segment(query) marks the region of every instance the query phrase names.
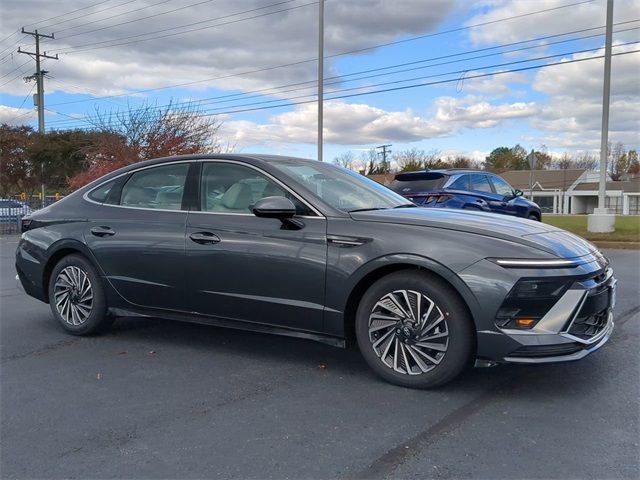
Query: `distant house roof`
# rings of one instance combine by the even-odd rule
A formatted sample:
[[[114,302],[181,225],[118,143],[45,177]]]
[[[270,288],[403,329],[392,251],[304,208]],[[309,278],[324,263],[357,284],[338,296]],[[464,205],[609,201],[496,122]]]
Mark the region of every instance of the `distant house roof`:
[[[508,171],[500,174],[503,178],[515,188],[523,190],[529,189],[530,183],[533,185],[539,184],[543,189],[550,190],[557,189],[566,190],[574,184],[584,173],[586,169],[568,169],[564,170],[520,170]]]
[[[636,178],[626,181],[610,181],[606,182],[606,188],[609,192],[609,190],[621,191],[633,193],[640,193],[640,178]],[[575,191],[598,191],[598,182],[589,182],[587,183],[582,183],[576,186]]]

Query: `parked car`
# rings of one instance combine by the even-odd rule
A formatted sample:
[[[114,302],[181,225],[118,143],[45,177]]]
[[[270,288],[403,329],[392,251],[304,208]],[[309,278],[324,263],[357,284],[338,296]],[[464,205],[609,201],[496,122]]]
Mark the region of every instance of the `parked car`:
[[[474,170],[447,169],[443,170],[431,170],[401,173],[396,176],[389,188],[409,199],[421,207],[465,209],[510,215],[540,221],[541,217],[541,209],[537,204],[522,197],[522,191],[515,189],[499,176],[488,172]]]
[[[579,359],[601,347],[612,333],[615,281],[608,260],[591,244],[570,233],[538,222],[460,210],[422,209],[383,186],[353,172],[316,161],[265,155],[217,155],[165,158],[131,165],[108,175],[26,218],[16,255],[17,277],[28,294],[49,304],[54,318],[70,334],[87,335],[107,328],[116,316],[143,315],[300,337],[344,347],[354,336],[367,363],[382,378],[405,387],[433,387],[450,381],[472,363],[544,363]]]
[[[4,221],[15,219],[32,213],[32,209],[24,203],[11,199],[0,199],[0,217]]]

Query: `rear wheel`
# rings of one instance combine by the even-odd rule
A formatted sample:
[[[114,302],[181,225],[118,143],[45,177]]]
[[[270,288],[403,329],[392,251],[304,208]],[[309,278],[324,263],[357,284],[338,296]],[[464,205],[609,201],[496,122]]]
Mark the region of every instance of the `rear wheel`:
[[[388,381],[403,386],[417,388],[433,388],[450,381],[462,372],[471,361],[475,343],[473,324],[462,301],[453,289],[436,278],[417,272],[404,271],[391,274],[375,282],[364,295],[358,308],[356,320],[356,333],[359,347],[366,361],[376,374]]]
[[[49,303],[54,316],[66,331],[75,335],[86,335],[98,332],[106,328],[112,323],[112,318],[107,313],[104,291],[96,270],[82,255],[74,254],[65,257],[58,262],[52,272],[49,283]]]

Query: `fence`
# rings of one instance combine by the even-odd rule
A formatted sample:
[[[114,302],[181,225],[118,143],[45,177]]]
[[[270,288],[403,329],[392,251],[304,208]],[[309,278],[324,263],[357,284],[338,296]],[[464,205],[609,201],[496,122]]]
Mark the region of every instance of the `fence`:
[[[11,198],[0,199],[0,234],[15,234],[21,232],[21,218],[29,214],[34,211],[50,205],[64,197],[56,194],[55,196],[46,196],[44,203],[39,196],[33,196],[29,198],[18,196]]]

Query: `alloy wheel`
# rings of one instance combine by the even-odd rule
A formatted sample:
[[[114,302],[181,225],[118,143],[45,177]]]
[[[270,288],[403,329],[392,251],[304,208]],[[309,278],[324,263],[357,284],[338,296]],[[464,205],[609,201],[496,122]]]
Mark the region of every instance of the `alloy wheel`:
[[[418,375],[428,372],[437,366],[445,356],[449,342],[449,333],[445,315],[434,301],[420,292],[409,290],[396,290],[386,294],[377,301],[370,313],[368,327],[369,339],[375,353],[386,366],[401,374]]]
[[[56,309],[65,322],[73,326],[79,326],[86,322],[90,315],[93,307],[93,292],[91,283],[86,273],[78,267],[74,266],[68,266],[59,272],[54,287],[54,298]]]

